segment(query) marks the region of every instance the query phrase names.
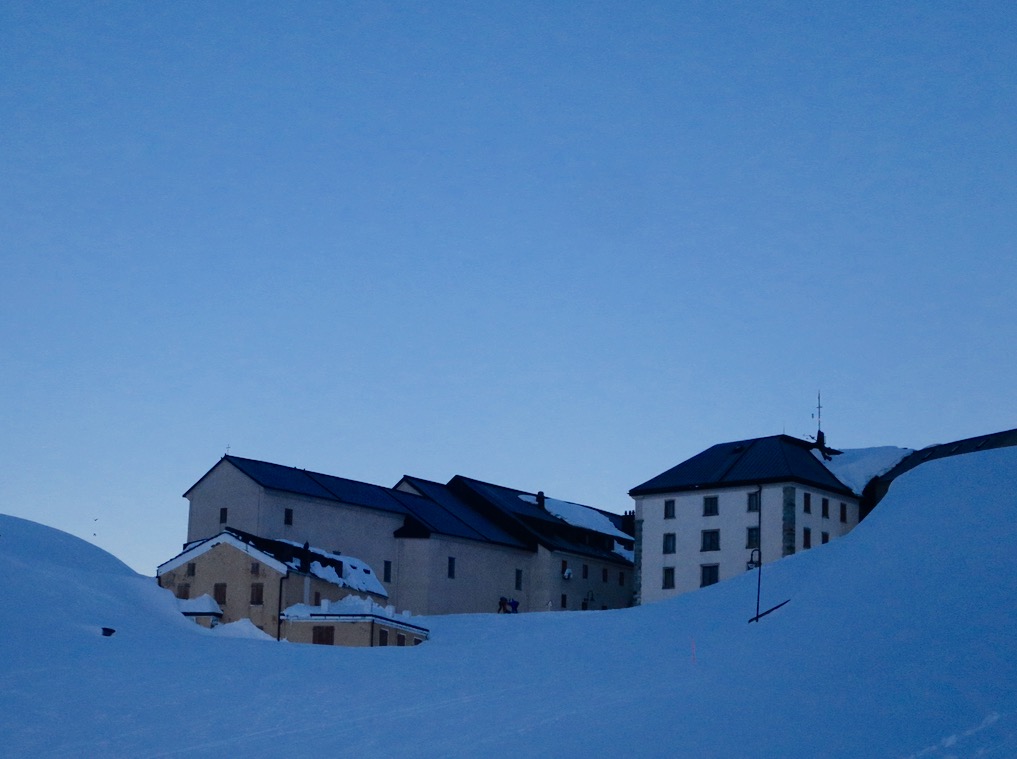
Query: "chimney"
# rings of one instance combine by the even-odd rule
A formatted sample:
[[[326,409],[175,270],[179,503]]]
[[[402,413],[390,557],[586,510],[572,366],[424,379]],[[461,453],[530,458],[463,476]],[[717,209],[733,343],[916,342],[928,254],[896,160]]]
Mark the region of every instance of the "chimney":
[[[545,495],[543,491],[537,491],[536,498],[537,506],[543,510],[546,510]]]
[[[310,559],[309,542],[305,542],[300,553],[300,572],[306,574],[310,572]]]

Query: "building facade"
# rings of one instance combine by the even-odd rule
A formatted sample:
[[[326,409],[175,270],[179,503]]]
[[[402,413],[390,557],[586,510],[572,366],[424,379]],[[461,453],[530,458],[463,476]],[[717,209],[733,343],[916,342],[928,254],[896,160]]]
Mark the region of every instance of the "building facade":
[[[624,530],[627,518],[589,507],[458,476],[444,484],[407,476],[392,488],[226,455],[184,494],[189,502],[188,545],[231,528],[257,536],[318,546],[337,555],[354,554],[374,568],[391,605],[418,614],[496,612],[501,596],[516,600],[519,611],[603,609],[632,606],[634,577],[632,528]]]
[[[784,435],[718,444],[629,491],[635,502],[636,562],[639,570],[635,585],[638,604],[665,599],[728,579],[768,562],[829,542],[849,532],[859,521],[859,498],[823,464],[823,455],[835,455],[836,451]]]

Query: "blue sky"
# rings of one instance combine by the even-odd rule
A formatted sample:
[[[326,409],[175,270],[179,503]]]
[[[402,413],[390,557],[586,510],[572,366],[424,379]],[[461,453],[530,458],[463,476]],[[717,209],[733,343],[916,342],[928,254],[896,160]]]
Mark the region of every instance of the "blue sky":
[[[1017,426],[1017,305],[1017,11],[1011,3],[512,3],[408,3],[92,4],[6,2],[0,10],[0,399],[0,510],[83,535],[147,573],[178,550],[185,536],[186,502],[179,496],[225,452],[391,485],[405,473],[443,481],[457,473],[619,511],[629,507],[627,490],[715,442],[779,433],[812,434],[816,390],[823,390],[823,426],[834,446],[924,445]]]

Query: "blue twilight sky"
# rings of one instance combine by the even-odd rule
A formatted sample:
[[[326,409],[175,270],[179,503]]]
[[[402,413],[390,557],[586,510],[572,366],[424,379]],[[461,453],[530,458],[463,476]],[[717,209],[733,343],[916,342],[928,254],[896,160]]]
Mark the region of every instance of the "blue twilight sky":
[[[186,491],[225,451],[391,486],[405,473],[443,481],[457,473],[619,511],[630,507],[627,490],[715,442],[779,433],[812,434],[817,389],[823,391],[823,426],[834,446],[925,445],[1016,426],[1017,339],[1017,5],[1011,2],[271,3],[8,2],[0,4],[0,510],[83,535],[149,575],[186,537]]]

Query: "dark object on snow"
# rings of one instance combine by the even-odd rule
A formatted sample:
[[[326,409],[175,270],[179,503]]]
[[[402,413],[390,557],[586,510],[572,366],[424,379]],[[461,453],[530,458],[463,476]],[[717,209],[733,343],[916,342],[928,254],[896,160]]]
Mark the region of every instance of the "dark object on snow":
[[[112,637],[116,631],[114,628],[106,627],[102,627],[101,629],[103,637]]]

